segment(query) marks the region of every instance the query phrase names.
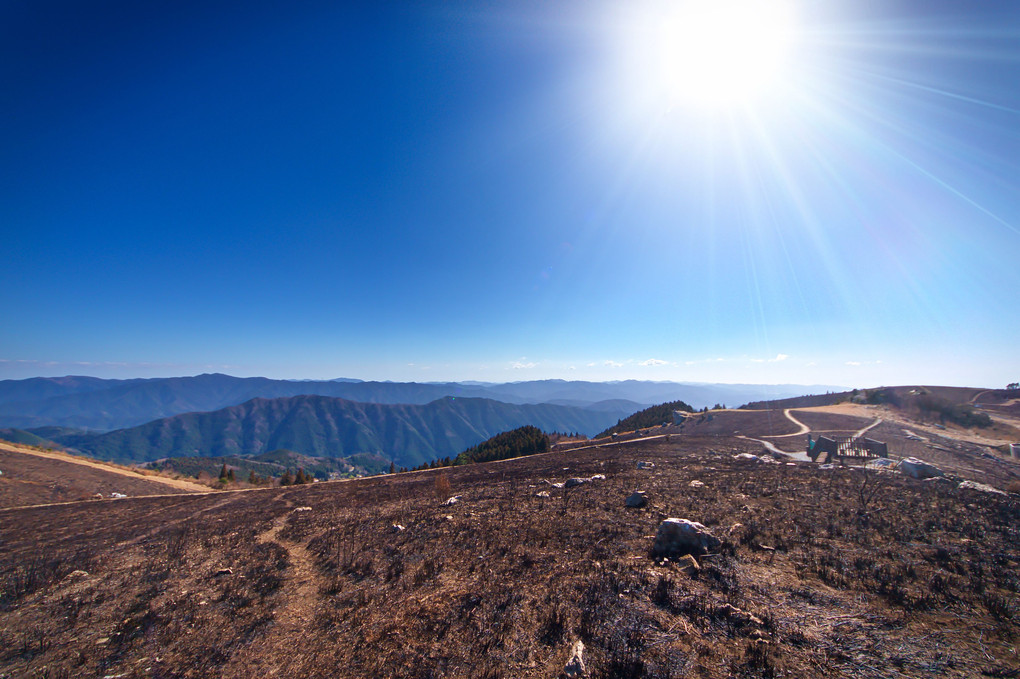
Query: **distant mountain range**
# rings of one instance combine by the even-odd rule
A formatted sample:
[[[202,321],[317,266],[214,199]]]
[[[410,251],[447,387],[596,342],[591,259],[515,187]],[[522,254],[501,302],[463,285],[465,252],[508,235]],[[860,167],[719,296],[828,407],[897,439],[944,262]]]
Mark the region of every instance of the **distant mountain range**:
[[[495,384],[473,382],[423,383],[371,382],[343,379],[324,381],[277,380],[259,377],[241,378],[216,373],[189,377],[117,380],[75,376],[0,381],[0,427],[27,429],[46,425],[107,431],[137,426],[158,419],[185,413],[214,411],[244,403],[255,398],[271,399],[310,395],[340,398],[361,403],[423,405],[448,396],[491,399],[514,405],[548,403],[611,413],[614,421],[652,404],[682,399],[696,408],[721,403],[734,406],[753,400],[782,398],[843,388],[830,386],[701,384],[645,381],[596,382],[549,380]]]
[[[146,462],[168,457],[257,455],[282,448],[308,456],[338,458],[364,453],[380,454],[402,466],[411,467],[439,458],[452,457],[496,434],[525,425],[533,425],[545,431],[579,432],[591,435],[616,422],[621,413],[547,404],[508,404],[489,399],[446,397],[423,405],[359,403],[332,397],[308,395],[274,399],[255,398],[242,404],[211,412],[182,414],[130,428],[97,434],[70,433],[52,428],[31,430],[33,434],[48,433],[60,444],[98,458],[127,462]]]

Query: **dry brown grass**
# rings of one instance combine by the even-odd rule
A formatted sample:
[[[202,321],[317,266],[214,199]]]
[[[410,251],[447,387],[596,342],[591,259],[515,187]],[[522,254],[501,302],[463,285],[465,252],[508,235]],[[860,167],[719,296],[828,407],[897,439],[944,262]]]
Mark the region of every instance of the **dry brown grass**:
[[[262,677],[276,671],[282,676],[553,677],[560,673],[573,640],[583,639],[591,677],[950,676],[1009,676],[1018,667],[1020,508],[1016,498],[956,490],[955,484],[808,466],[748,464],[733,459],[734,452],[758,448],[751,442],[734,438],[684,436],[665,442],[626,445],[444,470],[272,490],[51,507],[0,513],[3,541],[0,560],[0,674],[31,677],[60,676]],[[650,556],[651,534],[667,515],[698,519],[726,541],[693,575]],[[571,489],[554,489],[544,482],[603,473],[607,479]],[[651,504],[642,510],[625,509],[623,499],[634,489],[647,490]],[[444,476],[463,500],[444,507],[438,488]],[[654,461],[655,470],[637,471],[637,459]]]

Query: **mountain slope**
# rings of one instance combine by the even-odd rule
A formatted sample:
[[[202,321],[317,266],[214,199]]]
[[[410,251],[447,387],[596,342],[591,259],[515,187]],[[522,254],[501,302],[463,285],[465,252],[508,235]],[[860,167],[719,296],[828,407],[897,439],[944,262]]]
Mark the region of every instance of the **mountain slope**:
[[[167,457],[189,456],[254,455],[281,448],[312,456],[337,457],[366,452],[384,454],[402,466],[414,466],[440,457],[453,456],[495,434],[529,424],[547,431],[577,431],[591,434],[616,421],[618,414],[551,405],[516,405],[485,399],[447,397],[425,405],[369,404],[319,396],[300,396],[280,399],[256,399],[213,412],[183,414],[135,427],[101,434],[60,436],[57,441],[99,458],[126,461],[149,461]]]

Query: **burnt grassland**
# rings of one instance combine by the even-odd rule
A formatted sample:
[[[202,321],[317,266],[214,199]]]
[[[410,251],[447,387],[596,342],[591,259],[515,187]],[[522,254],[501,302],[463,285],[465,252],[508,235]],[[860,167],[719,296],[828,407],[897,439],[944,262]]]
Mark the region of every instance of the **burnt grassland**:
[[[105,469],[77,464],[72,461],[42,457],[0,446],[0,470],[3,474],[0,478],[0,508],[75,501],[90,499],[96,492],[108,497],[112,491],[131,495],[174,494],[188,492],[135,473],[126,474],[123,470]]]
[[[761,446],[747,439],[685,436],[484,464],[301,487],[0,511],[0,677],[257,677],[267,676],[554,677],[561,673],[575,639],[584,641],[586,666],[592,677],[1020,676],[1019,498],[957,489],[950,481],[917,481],[888,473],[737,461],[736,452],[759,452]],[[718,553],[701,558],[698,572],[652,558],[650,549],[657,524],[670,515],[700,521],[725,541]],[[625,509],[623,499],[636,488],[648,492],[648,507]],[[606,476],[568,490],[548,484],[598,474]],[[638,459],[655,463],[651,470],[637,470]]]

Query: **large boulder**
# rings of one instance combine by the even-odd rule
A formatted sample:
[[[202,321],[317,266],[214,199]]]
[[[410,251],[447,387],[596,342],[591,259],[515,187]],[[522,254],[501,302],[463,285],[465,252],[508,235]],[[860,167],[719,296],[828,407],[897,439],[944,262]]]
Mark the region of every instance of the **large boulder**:
[[[916,479],[924,479],[943,476],[943,472],[937,467],[929,463],[914,457],[907,457],[900,461],[899,468],[902,473]]]
[[[722,542],[709,532],[703,524],[685,519],[675,518],[668,518],[659,525],[652,551],[658,556],[680,556],[686,554],[701,555],[718,548]]]

